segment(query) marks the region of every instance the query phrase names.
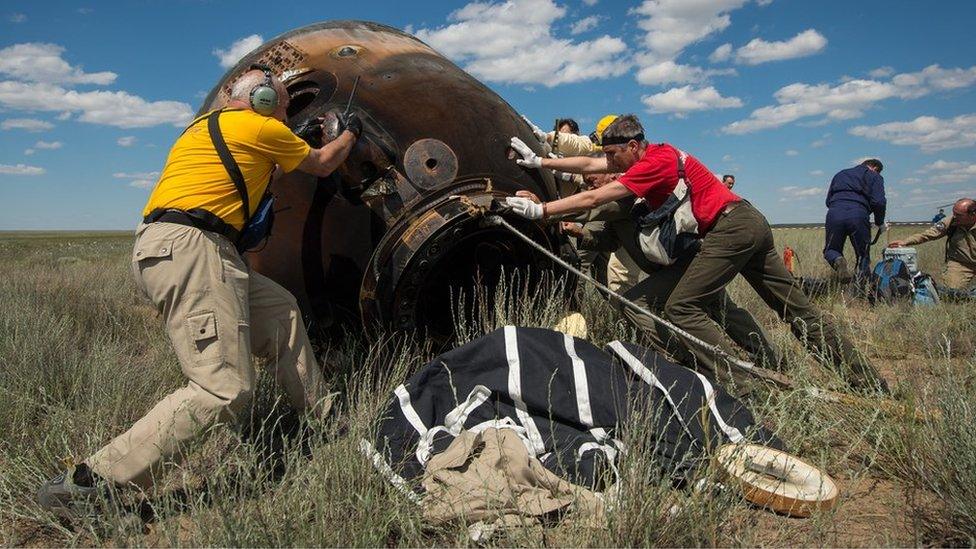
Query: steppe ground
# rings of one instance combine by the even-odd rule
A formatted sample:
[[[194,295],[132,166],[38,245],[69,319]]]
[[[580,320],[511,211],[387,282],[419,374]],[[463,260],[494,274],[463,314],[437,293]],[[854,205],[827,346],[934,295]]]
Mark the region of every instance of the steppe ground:
[[[240,430],[222,429],[201,446],[150,495],[129,493],[102,518],[64,523],[41,511],[32,500],[37,485],[58,471],[63,457],[81,458],[124,429],[164,395],[183,383],[175,356],[153,310],[138,297],[129,275],[130,234],[118,233],[0,233],[0,543],[4,545],[190,545],[243,546],[317,545],[394,546],[470,545],[465,527],[425,525],[419,510],[388,485],[357,452],[357,440],[368,435],[391,390],[438,351],[422,344],[392,336],[369,341],[357,333],[320,350],[342,393],[340,419],[297,432],[301,424],[277,399],[277,390],[265,375],[251,418]],[[588,529],[571,524],[504,532],[489,544],[611,546],[674,545],[751,546],[836,545],[848,546],[973,545],[976,540],[976,319],[971,304],[945,304],[923,308],[900,305],[875,307],[836,293],[817,299],[823,310],[849,329],[855,342],[891,383],[902,406],[832,404],[811,399],[803,391],[754,394],[749,404],[764,424],[773,428],[794,452],[827,470],[844,490],[838,505],[809,519],[791,519],[748,506],[732,493],[671,489],[668,483],[642,473],[653,469],[633,427],[619,502],[604,529]],[[802,385],[842,388],[835,375],[816,365],[740,277],[734,284],[733,296],[755,314],[789,356],[790,375]],[[555,291],[502,300],[480,321],[462,325],[465,340],[505,323],[550,327],[568,308]],[[582,307],[594,343],[637,337],[596,293],[585,291]],[[775,230],[777,243],[798,249],[802,275],[827,275],[820,253],[823,235],[818,229]],[[942,245],[934,243],[920,247],[921,268],[938,276],[942,267]],[[907,235],[910,228],[897,228],[894,237]]]

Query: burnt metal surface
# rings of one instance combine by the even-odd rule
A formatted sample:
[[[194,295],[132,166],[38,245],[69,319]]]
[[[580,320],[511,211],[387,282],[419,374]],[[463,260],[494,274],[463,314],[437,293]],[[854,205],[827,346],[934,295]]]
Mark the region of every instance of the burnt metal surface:
[[[419,140],[410,145],[404,154],[403,163],[406,176],[415,184],[425,189],[434,189],[454,181],[458,172],[458,164],[457,159],[450,147],[438,140],[429,138]]]
[[[234,80],[253,63],[266,63],[282,77],[291,97],[288,124],[293,128],[316,117],[326,117],[324,141],[336,137],[336,114],[345,110],[356,78],[360,78],[350,109],[362,118],[365,130],[344,164],[329,177],[321,178],[295,171],[277,178],[272,185],[277,211],[274,232],[264,248],[248,257],[253,268],[285,286],[295,295],[312,330],[338,326],[382,324],[400,329],[424,328],[436,336],[450,332],[450,299],[475,284],[491,286],[503,272],[527,269],[526,281],[552,266],[544,258],[496,227],[487,227],[469,216],[456,195],[504,197],[526,188],[547,201],[558,197],[551,172],[523,169],[510,160],[509,138],[516,135],[542,152],[525,121],[502,98],[421,41],[392,27],[361,21],[331,21],[303,27],[275,38],[248,54],[219,81],[201,107],[201,113],[224,105]],[[551,228],[512,218],[532,238],[558,253],[564,240]]]

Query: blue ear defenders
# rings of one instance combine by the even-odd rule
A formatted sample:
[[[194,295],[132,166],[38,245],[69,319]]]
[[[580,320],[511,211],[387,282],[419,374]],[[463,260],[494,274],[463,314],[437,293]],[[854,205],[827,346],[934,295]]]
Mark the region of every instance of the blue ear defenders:
[[[261,64],[252,64],[248,70],[261,70],[265,77],[264,82],[256,86],[251,90],[249,98],[251,108],[256,112],[262,115],[269,116],[275,111],[279,103],[278,93],[274,86],[273,77],[271,70],[268,66]]]

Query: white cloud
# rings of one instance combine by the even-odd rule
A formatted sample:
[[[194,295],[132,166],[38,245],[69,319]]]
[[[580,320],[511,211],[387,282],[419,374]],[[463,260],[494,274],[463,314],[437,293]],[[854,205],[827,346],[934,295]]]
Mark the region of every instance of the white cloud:
[[[183,125],[191,119],[193,111],[188,104],[174,101],[148,101],[124,91],[109,91],[101,90],[81,92],[46,83],[28,83],[9,81],[2,81],[0,85],[0,106],[7,108],[31,111],[48,111],[77,113],[79,121],[125,128],[145,127],[163,124]]]
[[[668,91],[648,96],[643,96],[642,101],[651,113],[673,113],[680,117],[684,116],[687,112],[706,110],[742,107],[741,99],[734,97],[722,97],[714,87],[694,88],[689,85],[684,87],[668,89]]]
[[[459,64],[476,76],[487,81],[530,85],[541,84],[550,87],[566,83],[619,76],[631,67],[626,44],[619,38],[606,35],[592,40],[576,42],[553,37],[552,24],[566,15],[566,8],[557,5],[551,0],[508,0],[504,2],[472,2],[453,12],[449,17],[451,24],[437,28],[423,28],[416,31],[416,36]]]
[[[717,47],[709,56],[709,61],[713,63],[718,63],[726,61],[730,58],[732,51],[732,44],[726,43]]]
[[[7,18],[9,22],[16,23],[22,23],[27,21],[27,16],[22,13],[11,13]]]
[[[87,73],[80,67],[71,65],[62,58],[64,47],[47,43],[22,43],[0,49],[0,74],[8,75],[12,80],[0,81],[0,109],[49,112],[57,112],[59,121],[75,116],[79,121],[127,128],[151,126],[164,123],[185,124],[192,116],[192,109],[185,103],[173,101],[148,101],[124,91],[97,90],[80,92],[69,88],[81,84],[107,85],[113,83],[118,75],[112,72]],[[33,121],[31,127],[41,129],[46,122]]]
[[[813,148],[821,148],[829,144],[829,140],[830,134],[824,134],[823,137],[812,142],[811,142],[810,146]]]
[[[48,122],[42,120],[27,118],[16,118],[4,120],[0,125],[1,130],[21,129],[30,132],[38,132],[51,129],[55,126]]]
[[[946,184],[959,183],[976,180],[976,163],[964,161],[946,161],[941,159],[925,166],[916,172],[921,175],[923,181],[930,184]]]
[[[875,79],[885,78],[889,77],[895,73],[894,69],[889,66],[884,66],[870,71],[868,74],[871,78],[877,78]]]
[[[112,72],[85,73],[80,67],[72,66],[62,58],[64,48],[55,44],[45,43],[20,43],[0,49],[0,72],[16,79],[25,81],[67,85],[80,84],[90,84],[105,85],[113,83],[118,75]]]
[[[50,150],[54,150],[62,148],[63,142],[58,141],[49,142],[40,140],[35,143],[34,148],[37,149]]]
[[[134,145],[137,140],[136,136],[124,136],[117,139],[117,144],[122,147],[130,147]]]
[[[817,169],[819,170],[813,170],[809,172],[811,176],[819,177],[825,175],[825,171]]]
[[[941,91],[957,89],[972,86],[976,81],[976,66],[965,69],[960,68],[952,69],[943,69],[937,64],[926,67],[921,71],[913,73],[906,73],[895,75],[892,79],[892,83],[899,88],[903,97],[908,98],[915,98],[924,96],[933,91]]]
[[[219,48],[215,48],[212,52],[219,60],[221,67],[225,68],[229,68],[233,66],[243,57],[264,43],[263,37],[258,34],[253,34],[237,40],[225,49]]]
[[[736,62],[751,65],[757,65],[763,63],[809,56],[818,53],[826,47],[827,39],[814,29],[809,29],[786,41],[769,42],[757,37],[735,51]]]
[[[677,59],[687,47],[727,28],[731,23],[730,12],[743,6],[749,0],[644,0],[639,6],[631,10],[630,14],[639,17],[638,26],[644,33],[644,51],[635,58],[640,68],[636,76],[638,83],[650,86],[661,86],[669,84],[698,84],[696,88],[686,86],[643,97],[642,101],[649,107],[650,112],[671,112],[680,117],[692,111],[737,107],[743,105],[738,98],[722,96],[713,86],[703,87],[711,76],[736,74],[734,70],[708,70],[693,65],[678,63]],[[714,63],[727,59],[731,51],[731,44],[718,47],[710,57]]]
[[[579,20],[573,24],[570,31],[573,36],[594,29],[599,23],[602,17],[594,15],[595,16],[589,16]]]
[[[725,133],[742,134],[777,127],[805,118],[820,116],[824,117],[820,122],[851,119],[862,116],[863,112],[877,102],[892,98],[910,99],[924,96],[936,91],[956,89],[973,85],[976,81],[976,66],[966,69],[943,69],[937,65],[932,65],[918,72],[895,75],[890,81],[859,79],[848,80],[835,85],[794,83],[779,89],[774,96],[779,104],[762,107],[753,111],[749,118],[731,123],[723,128]]]
[[[582,0],[585,5],[589,6],[593,6],[597,4],[598,2],[598,0]]]
[[[788,197],[797,198],[815,196],[817,196],[825,193],[826,189],[823,187],[808,187],[786,186],[779,189],[782,193],[786,194]]]
[[[976,145],[976,114],[967,114],[948,119],[943,119],[931,116],[921,116],[910,121],[886,123],[874,126],[855,126],[848,131],[853,135],[890,142],[897,145],[916,146],[927,153],[947,149],[970,147]]]
[[[160,175],[160,171],[153,171],[151,172],[119,172],[113,173],[113,177],[119,179],[147,179],[156,178]]]
[[[34,155],[36,151],[32,148],[27,148],[29,149],[25,149],[23,153],[25,156],[29,156]]]
[[[772,0],[756,0],[757,5],[764,7],[769,5],[774,1]]]
[[[159,179],[160,172],[156,171],[151,172],[131,172],[133,173],[120,172],[114,173],[112,177],[119,179],[126,179],[130,180],[128,186],[136,188],[147,189],[153,187]]]
[[[729,162],[734,161],[734,157],[732,155],[728,154],[727,154],[722,157],[722,161],[727,162]]]
[[[0,174],[11,175],[18,175],[31,176],[42,175],[47,172],[44,168],[22,164],[10,165],[4,164],[0,164]]]
[[[652,86],[658,86],[670,84],[704,83],[711,75],[722,75],[736,74],[735,69],[725,69],[719,70],[702,68],[689,65],[678,64],[673,61],[665,61],[658,63],[642,66],[635,77],[640,84]]]
[[[798,151],[794,149],[790,149],[785,151],[785,155],[788,156],[794,157],[799,155],[799,151]]]
[[[644,44],[649,51],[647,55],[652,63],[674,59],[688,46],[728,27],[731,23],[729,12],[743,6],[747,0],[644,0],[639,7],[632,10],[634,14],[642,17],[638,23],[638,27],[645,32]]]

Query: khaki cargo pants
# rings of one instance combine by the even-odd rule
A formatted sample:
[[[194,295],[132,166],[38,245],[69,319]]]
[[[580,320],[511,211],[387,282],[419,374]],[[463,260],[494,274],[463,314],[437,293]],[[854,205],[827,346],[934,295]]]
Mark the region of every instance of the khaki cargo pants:
[[[728,352],[731,348],[719,327],[706,312],[723,294],[723,289],[740,273],[770,308],[789,324],[792,332],[816,357],[828,361],[852,388],[870,390],[888,387],[876,371],[857,351],[848,339],[813,305],[787,270],[775,247],[772,232],[764,216],[748,202],[741,202],[734,209],[721,215],[703,239],[701,249],[691,262],[665,304],[665,312],[672,322],[694,336]],[[685,347],[703,363],[723,362],[713,353],[688,340]]]
[[[185,445],[217,422],[234,422],[248,413],[257,376],[251,362],[251,353],[266,359],[295,409],[325,415],[332,403],[311,346],[295,298],[281,286],[248,268],[229,240],[216,234],[177,224],[155,223],[139,225],[131,263],[137,287],[155,306],[163,320],[188,384],[168,395],[125,432],[85,461],[96,474],[120,484],[132,483],[145,488],[151,486],[162,464],[180,460]]]
[[[607,267],[607,286],[613,291],[619,293],[625,292],[646,278],[646,274],[637,264],[623,247],[610,254]]]

